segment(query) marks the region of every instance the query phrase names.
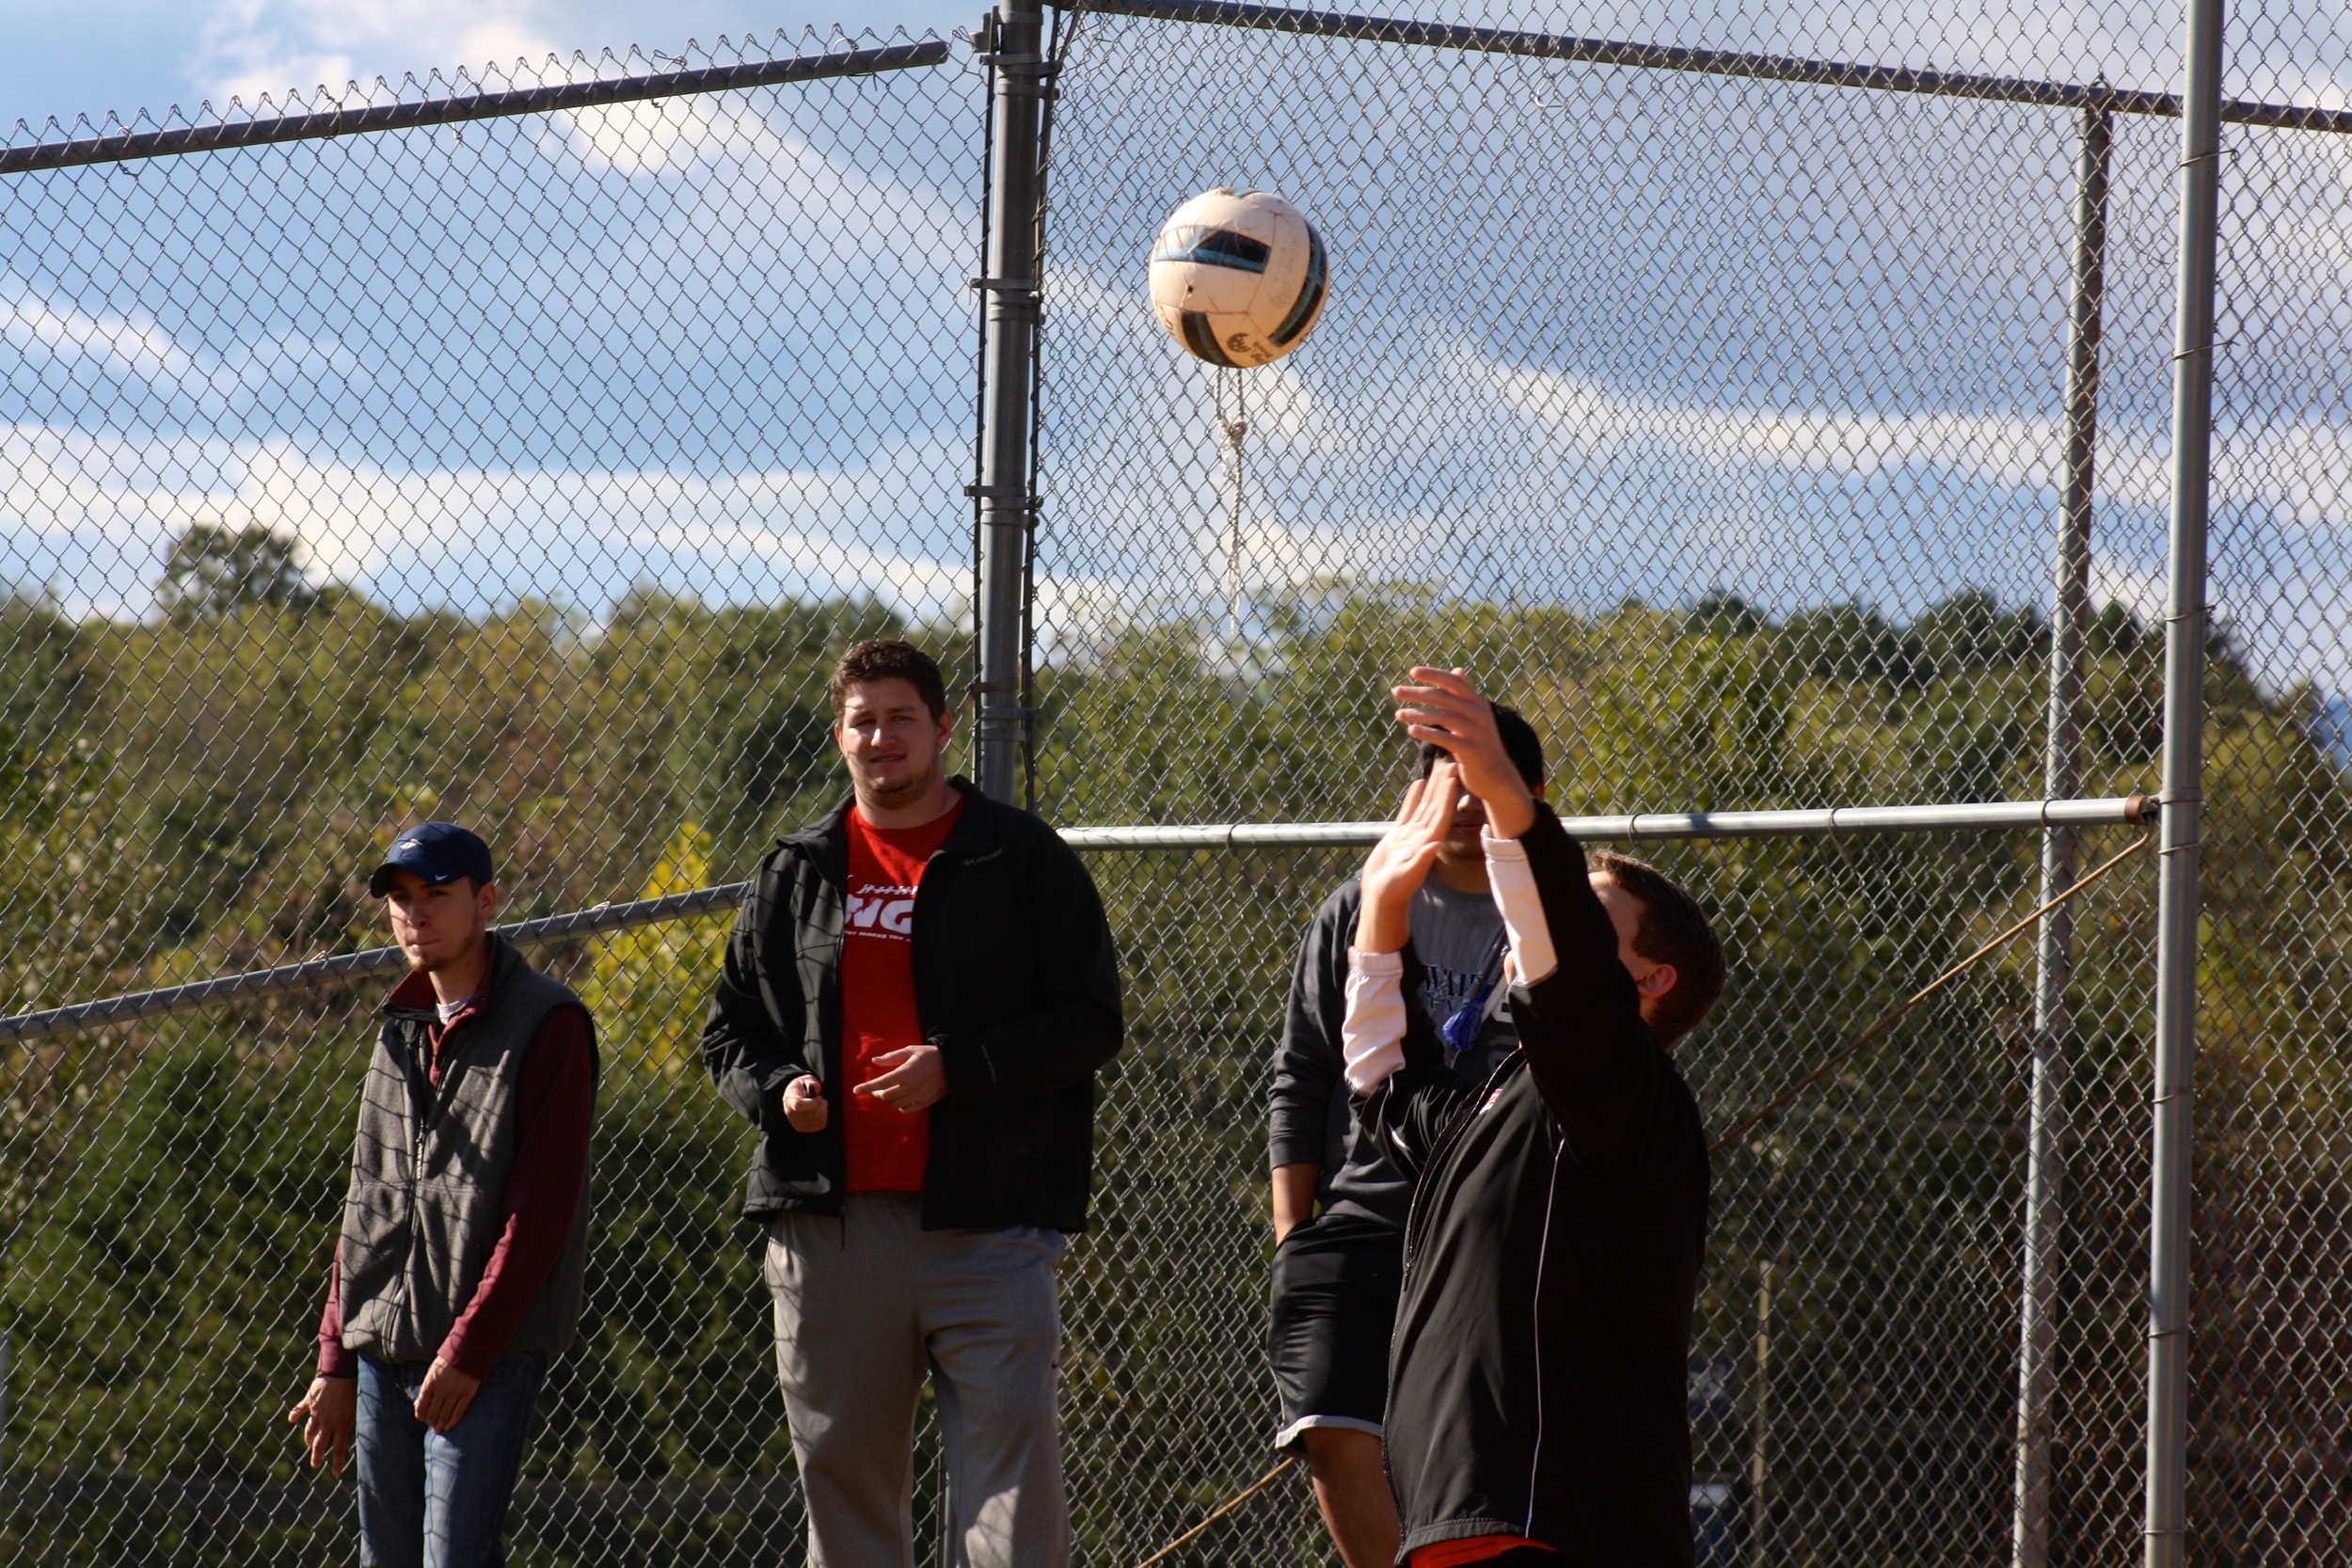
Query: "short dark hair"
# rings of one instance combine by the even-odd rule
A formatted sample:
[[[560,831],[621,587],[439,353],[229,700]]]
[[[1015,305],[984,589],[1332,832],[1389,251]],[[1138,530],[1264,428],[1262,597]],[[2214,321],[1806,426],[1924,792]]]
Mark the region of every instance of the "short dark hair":
[[[937,663],[920,649],[902,640],[879,639],[859,641],[845,652],[828,681],[828,693],[836,721],[843,718],[850,686],[884,679],[902,679],[913,685],[935,721],[946,712],[948,706],[944,680]]]
[[[1542,788],[1545,781],[1545,759],[1542,745],[1532,726],[1517,710],[1499,703],[1492,703],[1492,708],[1502,745],[1531,791]],[[1425,741],[1419,752],[1415,778],[1427,778],[1438,758],[1446,754],[1443,747]]]
[[[1586,859],[1590,872],[1604,876],[1644,906],[1632,946],[1642,957],[1675,967],[1677,981],[1654,1005],[1652,1023],[1662,1046],[1670,1047],[1698,1025],[1715,1006],[1725,985],[1726,966],[1723,946],[1704,911],[1686,890],[1649,863],[1613,850],[1593,850]]]

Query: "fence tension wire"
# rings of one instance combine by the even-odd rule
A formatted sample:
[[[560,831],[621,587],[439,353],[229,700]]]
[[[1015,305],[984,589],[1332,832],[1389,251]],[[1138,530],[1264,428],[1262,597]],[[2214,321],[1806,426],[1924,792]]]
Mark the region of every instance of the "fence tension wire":
[[[1297,1464],[1296,1455],[1286,1458],[1247,1488],[1221,1505],[1193,1527],[1137,1565],[1137,1568],[1154,1568],[1266,1487]]]
[[[2149,796],[2124,798],[1919,806],[1566,817],[1562,823],[1580,841],[1828,835],[1970,829],[1992,831],[2065,824],[2079,826],[2148,826],[2156,816]],[[216,1005],[292,992],[401,969],[405,961],[398,947],[383,946],[0,1017],[0,1044]],[[1073,828],[1060,831],[1066,842],[1080,851],[1350,847],[1375,843],[1391,824],[1363,822]],[[510,942],[529,943],[589,937],[639,926],[723,912],[748,897],[753,884],[746,879],[640,900],[611,902],[495,927]]]
[[[2147,841],[2138,840],[2114,855],[2062,892],[2003,930],[1905,1000],[1842,1050],[1824,1059],[1811,1071],[1738,1124],[1710,1147],[1709,1155],[1722,1151],[1883,1036],[1922,1002],[2039,922],[2044,915],[2067,903],[2124,860],[2140,851]]]

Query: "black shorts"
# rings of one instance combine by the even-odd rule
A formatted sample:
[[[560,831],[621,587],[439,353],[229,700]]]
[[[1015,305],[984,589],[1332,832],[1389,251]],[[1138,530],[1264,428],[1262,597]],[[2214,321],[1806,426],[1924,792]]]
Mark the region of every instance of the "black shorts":
[[[1391,1337],[1401,1285],[1403,1236],[1393,1227],[1343,1216],[1321,1216],[1294,1228],[1276,1250],[1271,1270],[1269,1351],[1280,1405],[1277,1449],[1289,1448],[1310,1427],[1335,1427],[1380,1434],[1386,1397]]]

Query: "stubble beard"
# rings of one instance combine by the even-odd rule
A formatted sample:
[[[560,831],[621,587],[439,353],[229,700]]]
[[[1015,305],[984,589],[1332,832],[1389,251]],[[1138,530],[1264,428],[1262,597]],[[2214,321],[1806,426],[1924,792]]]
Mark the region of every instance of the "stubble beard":
[[[1459,821],[1453,825],[1439,848],[1439,857],[1456,864],[1484,863],[1485,855],[1483,838],[1486,823],[1483,818],[1474,824]]]
[[[935,758],[930,767],[918,774],[912,774],[895,785],[866,782],[861,791],[862,798],[872,806],[886,810],[895,810],[918,803],[932,790],[942,772]]]
[[[400,944],[410,974],[433,974],[458,966],[480,948],[487,929],[485,925],[472,931],[469,937],[456,942],[437,958],[410,954],[405,944]]]

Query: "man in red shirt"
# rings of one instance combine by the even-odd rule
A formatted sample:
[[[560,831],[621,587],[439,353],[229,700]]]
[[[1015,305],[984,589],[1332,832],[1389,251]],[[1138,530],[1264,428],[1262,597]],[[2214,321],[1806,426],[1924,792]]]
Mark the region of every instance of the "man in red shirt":
[[[831,680],[835,741],[851,777],[852,799],[770,852],[732,932],[703,1037],[706,1064],[721,1094],[760,1130],[744,1212],[766,1224],[778,1370],[808,1513],[812,1568],[898,1568],[914,1560],[911,1448],[925,1374],[934,1387],[948,1474],[946,1560],[975,1568],[1057,1568],[1069,1560],[1069,1528],[1057,1433],[1057,1321],[1054,1275],[1067,1234],[1086,1226],[1095,1074],[1122,1040],[1115,957],[1099,895],[1073,851],[1037,817],[982,796],[941,766],[955,722],[936,664],[905,641],[879,641],[851,647]]]

